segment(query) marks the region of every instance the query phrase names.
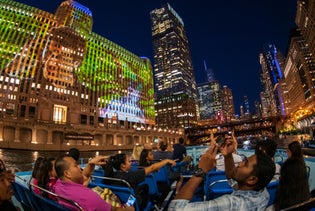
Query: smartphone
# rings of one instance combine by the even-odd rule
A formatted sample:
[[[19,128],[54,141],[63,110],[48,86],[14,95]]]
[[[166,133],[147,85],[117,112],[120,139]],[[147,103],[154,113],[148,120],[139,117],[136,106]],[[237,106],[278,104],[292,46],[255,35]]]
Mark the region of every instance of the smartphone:
[[[130,195],[126,203],[127,206],[133,206],[134,202],[135,204],[136,198],[132,195]]]

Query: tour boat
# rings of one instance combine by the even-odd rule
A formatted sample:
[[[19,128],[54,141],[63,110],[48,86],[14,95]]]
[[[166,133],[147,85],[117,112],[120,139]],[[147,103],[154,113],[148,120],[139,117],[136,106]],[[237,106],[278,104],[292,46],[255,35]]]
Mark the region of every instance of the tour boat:
[[[61,206],[56,202],[46,198],[35,196],[36,194],[29,190],[30,185],[29,183],[31,175],[31,171],[24,172],[16,172],[16,182],[12,185],[14,192],[14,201],[21,206],[22,210],[68,210]],[[192,200],[193,201],[200,201],[212,199],[220,196],[223,194],[231,193],[232,191],[231,187],[228,187],[226,182],[225,173],[218,171],[212,171],[207,174],[204,184],[201,187],[197,189]],[[137,203],[132,196],[134,195],[133,189],[130,186],[126,181],[120,181],[125,183],[125,186],[118,186],[106,185],[101,182],[105,179],[110,180],[114,178],[103,177],[105,172],[100,168],[95,170],[88,188],[95,188],[99,190],[109,189],[118,196],[122,204],[130,203],[130,199],[134,201],[135,211],[139,210]],[[149,188],[149,192],[148,195],[152,197],[159,194],[156,183],[157,180],[164,180],[169,183],[166,169],[162,168],[159,172],[154,173],[147,176],[143,184],[148,184]],[[191,166],[186,166],[183,174],[186,181],[191,175],[191,170],[198,162],[199,157],[205,152],[208,146],[187,146],[187,154],[192,156]],[[305,156],[305,161],[308,168],[310,190],[315,189],[315,157],[309,156]],[[161,207],[158,207],[152,200],[148,204],[146,210],[166,210],[175,193],[174,185],[170,184],[172,187],[170,192]],[[267,189],[270,195],[269,205],[273,203],[278,183],[278,181],[272,182],[268,185]],[[287,158],[286,151],[283,149],[278,149],[275,156],[275,162],[283,163]],[[238,149],[238,153],[243,156],[249,156],[255,152],[251,150]],[[62,200],[67,200],[80,210],[80,205],[66,198]],[[52,193],[57,197],[63,197]]]

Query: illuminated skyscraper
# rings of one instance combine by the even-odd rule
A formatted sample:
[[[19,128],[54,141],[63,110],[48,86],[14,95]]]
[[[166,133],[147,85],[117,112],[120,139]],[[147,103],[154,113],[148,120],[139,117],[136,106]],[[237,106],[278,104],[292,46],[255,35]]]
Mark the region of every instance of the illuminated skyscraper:
[[[156,123],[159,127],[172,128],[179,128],[196,125],[197,121],[197,106],[196,85],[188,42],[184,29],[184,24],[182,20],[172,7],[168,3],[161,8],[151,11],[152,32],[154,59],[154,70],[156,97],[155,107],[157,112]]]
[[[89,137],[98,145],[107,142],[103,126],[114,123],[121,127],[129,127],[133,124],[140,124],[147,126],[155,124],[154,91],[152,68],[149,58],[141,58],[101,36],[92,32],[93,20],[91,11],[86,7],[72,0],[64,1],[53,14],[10,0],[0,0],[0,66],[1,70],[0,81],[0,104],[1,118],[19,122],[34,122],[33,127],[26,126],[16,127],[14,132],[11,127],[0,134],[0,139],[10,140],[14,139],[32,143],[42,141],[65,143],[67,138],[71,136],[65,132],[65,127],[72,133],[79,133],[81,127],[84,132],[90,131]],[[74,136],[84,141],[86,136]],[[120,137],[121,143],[125,143],[124,137]],[[112,141],[117,138],[111,138],[111,144],[117,144]]]
[[[222,110],[223,115],[225,119],[225,121],[229,122],[233,119],[235,118],[235,114],[234,103],[233,96],[231,88],[229,88],[225,84],[221,90],[221,94]]]
[[[199,106],[200,114],[200,120],[215,119],[217,116],[218,112],[222,112],[222,107],[220,95],[220,85],[218,81],[217,80],[213,80],[209,82],[205,82],[197,85],[197,93]]]
[[[281,83],[284,78],[283,72],[284,68],[283,63],[284,65],[284,58],[281,53],[282,52],[277,51],[276,47],[272,44],[267,44],[263,46],[262,51],[260,55],[260,63],[262,68],[261,73],[261,82],[263,86],[263,90],[264,94],[265,102],[262,106],[268,106],[262,109],[267,112],[265,117],[272,116],[282,115],[286,115],[286,112],[284,104],[284,93],[286,90],[285,83]]]
[[[287,64],[286,69],[286,74],[291,74],[291,80],[287,80],[290,85],[291,89],[290,96],[292,96],[291,103],[292,103],[291,110],[293,112],[297,110],[302,106],[309,109],[314,109],[315,105],[315,41],[314,37],[315,31],[315,0],[297,0],[297,12],[295,21],[298,28],[292,36],[288,56]],[[293,87],[299,84],[301,85],[301,90]],[[299,99],[299,101],[294,101],[295,99]],[[294,90],[296,90],[295,92],[291,92]],[[297,102],[300,102],[299,106]]]
[[[199,106],[200,116],[200,120],[212,120],[217,119],[218,114],[220,114],[221,116],[222,106],[220,92],[220,85],[219,81],[215,79],[214,73],[212,69],[211,68],[207,68],[205,61],[204,64],[205,70],[207,77],[207,82],[203,83],[197,85],[197,97]]]

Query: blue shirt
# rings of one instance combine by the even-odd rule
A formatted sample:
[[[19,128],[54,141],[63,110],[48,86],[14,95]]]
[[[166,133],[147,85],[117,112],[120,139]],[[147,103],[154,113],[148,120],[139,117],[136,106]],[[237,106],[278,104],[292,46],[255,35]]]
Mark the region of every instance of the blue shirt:
[[[219,211],[219,210],[240,211],[244,210],[249,211],[249,210],[256,211],[265,210],[269,199],[269,194],[266,188],[262,191],[257,191],[249,190],[251,191],[238,190],[234,191],[230,194],[224,195],[213,200],[199,202],[195,202],[189,203],[189,200],[180,199],[176,199],[171,201],[168,211],[176,211],[178,210],[183,211],[187,210],[188,211],[194,211],[192,210],[200,211],[204,210]]]

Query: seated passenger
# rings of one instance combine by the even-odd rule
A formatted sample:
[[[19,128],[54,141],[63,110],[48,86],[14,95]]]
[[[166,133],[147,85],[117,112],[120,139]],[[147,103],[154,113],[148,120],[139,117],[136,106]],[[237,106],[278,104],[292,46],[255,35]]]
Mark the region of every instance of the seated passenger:
[[[296,158],[288,158],[283,164],[281,168],[279,183],[275,203],[275,210],[281,210],[289,207],[306,201],[311,197],[308,180],[306,168],[304,163],[300,159]]]
[[[54,168],[54,166],[55,158],[42,158],[40,157],[37,161],[33,171],[34,177],[31,182],[31,183],[49,191],[54,192],[54,186],[57,180],[56,175]],[[47,195],[47,192],[42,191],[38,188],[32,186],[32,190],[37,194],[53,199],[55,197],[51,195]]]
[[[4,162],[0,159],[0,210],[7,211],[16,211],[20,210],[16,207],[14,205],[11,200],[12,194],[13,196],[13,191],[11,188],[11,182],[14,182],[14,174],[10,171],[6,169]]]
[[[168,143],[162,140],[161,139],[157,145],[157,151],[154,151],[153,154],[155,160],[173,159],[173,152],[167,150],[169,146]],[[183,178],[180,171],[175,171],[175,170],[169,166],[167,168],[169,180],[172,182],[176,181],[176,193],[179,190],[183,182]]]
[[[300,159],[304,161],[304,158],[301,146],[299,142],[298,141],[294,141],[292,142],[288,145],[287,152],[288,158],[295,158]]]
[[[175,161],[168,159],[163,160],[159,162],[153,164],[147,167],[133,171],[129,171],[131,167],[130,157],[125,154],[116,154],[115,156],[111,156],[107,163],[104,167],[105,173],[105,177],[111,177],[121,179],[127,181],[135,191],[137,200],[140,208],[140,210],[144,210],[149,200],[148,195],[148,188],[146,185],[142,186],[137,185],[145,180],[145,176],[153,172],[158,170],[162,167],[168,164],[177,165]],[[113,183],[112,181],[111,185],[123,185],[120,183]],[[103,181],[106,182],[108,181]]]
[[[233,140],[237,143],[233,132],[229,135],[226,134],[224,137],[220,137],[214,138],[213,132],[211,130],[210,137],[210,141],[212,141],[216,142],[219,146],[219,152],[216,156],[216,171],[225,171],[224,157],[220,151],[220,146],[224,146],[225,142],[229,140]],[[234,152],[232,154],[235,165],[236,166],[243,160],[241,156],[236,153],[237,151],[237,144]]]
[[[135,164],[139,164],[140,155],[142,151],[144,148],[144,146],[142,145],[136,145],[133,147],[133,151],[131,157],[133,163]]]
[[[31,177],[29,182],[33,184],[38,186],[38,180],[37,175],[41,164],[44,159],[44,157],[38,157],[35,161],[34,166],[33,168]],[[41,191],[37,188],[31,187],[33,191],[37,194],[41,195]]]
[[[271,139],[266,139],[268,140],[260,140],[257,144],[255,148],[255,152],[257,155],[258,151],[260,151],[264,153],[265,153],[270,156],[270,157],[274,162],[274,158],[277,147],[277,145],[275,141]],[[277,163],[275,163],[276,171],[275,169],[275,174],[271,182],[274,181],[279,180],[281,166]]]
[[[187,151],[185,145],[184,147],[185,141],[183,137],[180,137],[178,141],[179,141],[178,143],[173,145],[173,159],[175,160],[182,161],[185,156],[187,156]]]
[[[123,208],[119,208],[113,207],[98,195],[97,193],[83,185],[84,179],[82,171],[80,167],[72,157],[65,155],[57,158],[55,164],[55,168],[58,178],[55,187],[55,193],[61,196],[63,196],[76,202],[86,211],[90,210],[96,211],[123,210]],[[96,165],[101,165],[105,164],[104,157],[100,156],[90,160],[88,164],[91,168]],[[71,210],[78,210],[76,207],[61,200],[57,202]],[[128,210],[134,210],[134,207],[128,207]]]
[[[168,210],[178,210],[182,211],[187,210],[264,210],[268,203],[269,195],[266,187],[274,175],[275,169],[274,162],[270,159],[271,158],[263,153],[255,154],[246,159],[236,167],[235,166],[232,154],[235,150],[235,142],[228,140],[224,146],[222,146],[221,151],[225,160],[225,171],[228,179],[232,178],[238,182],[238,190],[234,190],[231,194],[227,194],[212,200],[199,202],[190,202],[196,189],[202,184],[206,174],[214,168],[216,163],[215,159],[218,149],[218,147],[214,141],[210,141],[210,146],[206,153],[202,155],[199,161],[199,169],[197,169],[192,177],[184,185],[176,196],[171,202]]]
[[[152,165],[152,161],[154,160],[154,156],[153,155],[152,150],[143,149],[140,155],[139,165],[145,167]],[[161,181],[158,181],[157,184],[158,190],[160,194],[161,192],[161,196],[158,198],[157,203],[161,205],[164,200],[167,196],[170,190],[171,190],[170,186],[166,183]]]
[[[216,156],[217,165],[216,166],[216,171],[225,171],[224,157],[221,152],[219,152]],[[232,153],[232,154],[235,166],[236,166],[243,160],[242,157],[235,152]],[[218,144],[223,145],[224,145],[226,141],[232,139],[232,137],[228,136],[230,137],[224,138],[224,140],[222,141],[217,141]],[[220,151],[220,147],[219,150]]]
[[[45,186],[45,190],[46,189],[51,192],[55,192],[55,186],[57,179],[57,175],[54,167],[55,161],[56,159],[52,157],[48,159],[48,174],[49,178]],[[48,198],[53,199],[55,199],[54,196],[50,195],[48,195]]]

